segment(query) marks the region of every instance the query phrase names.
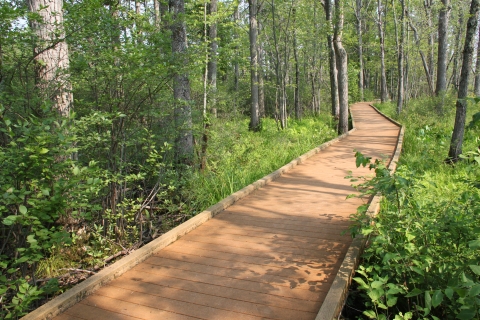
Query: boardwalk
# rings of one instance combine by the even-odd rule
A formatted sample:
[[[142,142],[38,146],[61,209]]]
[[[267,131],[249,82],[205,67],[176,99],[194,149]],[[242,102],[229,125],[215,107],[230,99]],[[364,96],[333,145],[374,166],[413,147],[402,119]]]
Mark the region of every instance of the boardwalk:
[[[351,107],[357,130],[344,139],[309,159],[270,184],[246,197],[194,230],[125,273],[55,318],[59,320],[70,319],[314,319],[327,293],[351,241],[350,235],[342,235],[349,222],[348,218],[361,203],[360,199],[346,199],[347,195],[353,193],[350,181],[344,178],[350,170],[356,175],[368,174],[368,169],[355,169],[354,149],[373,157],[390,157],[394,151],[399,128],[388,121],[366,104],[356,104]]]

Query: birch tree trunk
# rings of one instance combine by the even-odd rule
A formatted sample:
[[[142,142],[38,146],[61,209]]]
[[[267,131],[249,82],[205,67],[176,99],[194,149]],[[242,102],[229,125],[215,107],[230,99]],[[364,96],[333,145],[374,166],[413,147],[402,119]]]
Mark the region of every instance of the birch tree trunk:
[[[30,25],[36,36],[37,40],[34,50],[35,58],[35,66],[36,86],[40,93],[45,99],[52,102],[52,108],[58,111],[61,116],[68,117],[73,104],[73,94],[68,72],[69,66],[69,53],[67,44],[65,40],[65,34],[63,24],[63,0],[28,0],[29,11],[39,15],[39,20],[30,20]]]
[[[380,83],[380,95],[382,104],[383,103],[389,100],[386,74],[385,57],[384,31],[383,24],[383,20],[382,18],[383,12],[381,0],[377,0],[378,10],[377,9],[378,14],[378,18],[377,22],[379,35],[380,47],[381,76]]]
[[[218,49],[217,36],[217,24],[215,20],[217,11],[217,0],[210,0],[209,9],[209,17],[211,22],[208,29],[208,36],[210,43],[209,57],[208,64],[208,80],[209,88],[211,92],[211,108],[215,108],[216,104],[217,78],[217,53]]]
[[[333,40],[332,6],[331,0],[325,0],[324,5],[326,17],[328,28],[327,39],[327,43],[329,55],[329,67],[330,85],[332,109],[332,115],[338,120],[340,112],[339,102],[337,69],[337,65],[334,45]]]
[[[479,30],[478,34],[477,51],[477,56],[475,72],[474,92],[475,96],[480,96],[480,27]]]
[[[405,0],[400,0],[402,11],[400,21],[401,22],[400,29],[401,29],[400,34],[400,38],[398,41],[398,74],[397,109],[397,114],[400,114],[403,108],[405,92],[404,69],[404,53],[405,31]]]
[[[467,25],[465,44],[463,52],[463,60],[460,78],[459,89],[456,104],[456,113],[454,129],[452,135],[448,158],[449,162],[455,162],[459,160],[459,157],[462,152],[462,147],[464,135],[467,109],[467,103],[466,99],[468,94],[468,86],[470,70],[472,63],[474,48],[474,39],[477,26],[479,9],[480,7],[480,0],[471,0],[470,13]]]
[[[175,69],[173,85],[174,97],[175,103],[174,114],[176,133],[175,149],[177,162],[182,163],[191,164],[193,159],[193,144],[192,121],[190,99],[190,85],[188,75],[184,68],[188,63],[188,59],[186,55],[187,47],[187,42],[186,25],[183,19],[185,12],[184,0],[171,0],[173,16],[173,21],[171,25],[172,37],[172,51],[175,61],[179,62]]]
[[[447,31],[448,27],[451,8],[450,5],[450,0],[442,0],[443,7],[440,11],[438,23],[438,52],[437,69],[436,90],[435,92],[436,96],[442,96],[441,100],[437,106],[439,113],[443,112],[444,99],[443,99],[447,86],[447,78],[448,44]]]
[[[358,37],[358,44],[359,66],[359,84],[358,82],[360,96],[360,100],[363,101],[364,99],[364,83],[363,60],[363,36],[362,38],[363,27],[362,14],[363,0],[356,0],[356,4],[355,13],[357,23],[356,24],[356,29]]]
[[[259,99],[258,76],[258,53],[257,40],[258,34],[257,11],[257,0],[249,0],[249,31],[250,49],[251,93],[251,109],[250,122],[249,126],[250,130],[257,131],[260,129],[259,106]]]
[[[339,124],[338,131],[340,135],[348,132],[348,72],[347,53],[342,44],[342,35],[344,18],[343,7],[343,0],[335,0],[335,7],[336,21],[334,37],[334,42],[337,66],[338,74],[338,81],[339,103],[340,110],[339,117]]]
[[[295,70],[295,82],[294,99],[294,103],[296,119],[301,119],[302,113],[300,102],[299,85],[300,87],[300,75],[298,55],[297,48],[297,43],[296,20],[296,8],[293,8],[292,12],[293,16],[293,48],[294,52]]]

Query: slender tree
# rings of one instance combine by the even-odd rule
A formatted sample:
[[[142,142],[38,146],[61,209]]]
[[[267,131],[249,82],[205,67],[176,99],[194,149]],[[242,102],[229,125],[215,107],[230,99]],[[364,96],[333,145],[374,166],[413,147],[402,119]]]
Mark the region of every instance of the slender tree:
[[[37,41],[34,49],[35,59],[35,71],[37,88],[42,96],[47,100],[51,101],[53,109],[57,110],[62,116],[68,116],[73,103],[73,95],[68,73],[69,65],[69,53],[67,44],[65,40],[65,35],[63,23],[63,0],[29,0],[28,5],[30,12],[37,14],[39,18],[30,20],[30,25],[36,36]]]
[[[335,9],[336,19],[334,37],[334,43],[338,74],[338,76],[339,107],[340,107],[338,132],[341,134],[348,132],[348,68],[347,53],[342,43],[344,17],[343,8],[343,0],[335,0]]]
[[[475,72],[474,91],[475,96],[480,96],[480,27],[478,33],[477,51],[477,55]]]
[[[450,5],[450,0],[442,0],[442,7],[440,11],[438,23],[438,52],[437,69],[436,90],[435,92],[436,96],[444,96],[447,86],[447,73],[448,51],[448,44],[447,31],[448,27],[451,8]],[[438,111],[441,112],[443,111],[443,97],[438,105]]]
[[[380,91],[381,103],[385,102],[389,99],[388,95],[387,80],[386,74],[385,57],[385,39],[384,41],[385,36],[383,23],[384,21],[383,17],[384,13],[384,7],[380,0],[377,0],[377,14],[378,12],[377,23],[379,36],[380,48],[380,62],[381,68],[380,73]]]
[[[401,7],[402,13],[401,11],[400,24],[400,35],[397,39],[398,51],[398,60],[397,58],[398,66],[398,74],[397,95],[397,115],[402,111],[405,97],[405,89],[404,66],[404,53],[405,31],[405,0],[400,0]]]
[[[258,74],[258,43],[257,45],[258,32],[257,11],[258,7],[257,0],[249,0],[249,29],[250,51],[250,67],[251,97],[250,120],[249,126],[250,130],[256,131],[260,129],[259,105],[259,97]]]
[[[460,78],[459,89],[456,104],[456,113],[454,129],[452,135],[448,157],[449,161],[454,162],[458,161],[461,153],[462,155],[462,146],[463,142],[466,118],[467,106],[466,97],[467,99],[470,70],[472,63],[474,48],[474,39],[477,26],[479,9],[480,9],[480,0],[471,0],[470,13],[467,26],[464,49],[463,52],[463,60]]]
[[[185,9],[184,0],[171,0],[171,4],[173,15],[173,21],[171,25],[172,37],[172,52],[175,59],[179,64],[175,70],[174,74],[173,87],[175,103],[174,114],[176,132],[175,151],[178,162],[190,164],[193,159],[193,141],[190,88],[190,84],[188,75],[184,68],[188,64],[188,59],[186,55],[187,47],[187,40],[186,25],[184,19]]]
[[[335,51],[333,37],[333,24],[332,19],[333,11],[332,4],[331,0],[324,0],[324,6],[327,24],[328,29],[327,38],[327,43],[329,55],[329,68],[330,84],[331,100],[332,106],[331,104],[332,115],[338,120],[340,112],[339,109],[338,80],[337,73],[337,67]]]
[[[217,53],[218,49],[217,36],[217,24],[216,20],[217,6],[217,0],[210,0],[209,7],[209,14],[211,22],[208,29],[208,36],[210,47],[209,57],[208,62],[208,82],[212,97],[211,101],[211,107],[215,108],[216,103],[217,85]]]

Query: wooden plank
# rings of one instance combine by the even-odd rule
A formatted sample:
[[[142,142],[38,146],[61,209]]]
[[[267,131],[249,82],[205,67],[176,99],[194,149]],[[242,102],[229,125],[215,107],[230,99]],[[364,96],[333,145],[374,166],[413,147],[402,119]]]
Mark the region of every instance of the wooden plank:
[[[194,256],[179,258],[166,257],[163,255],[157,255],[148,259],[145,263],[167,268],[176,268],[176,269],[202,272],[204,270],[209,270],[205,273],[227,277],[247,279],[251,281],[257,281],[273,283],[288,283],[289,288],[292,281],[297,281],[301,283],[307,282],[311,283],[316,282],[328,282],[328,279],[333,277],[336,271],[336,268],[318,270],[314,273],[307,270],[298,270],[298,268],[271,268],[267,269],[263,266],[259,265],[221,260],[208,258],[199,258]]]
[[[180,313],[176,313],[163,310],[155,306],[148,306],[123,300],[116,299],[109,297],[95,294],[88,297],[81,302],[81,305],[86,305],[98,308],[133,317],[145,320],[156,320],[160,319],[165,320],[189,320],[200,319],[197,317],[193,317]]]
[[[314,272],[322,268],[338,268],[342,262],[339,259],[335,263],[315,263],[311,261],[295,261],[290,259],[288,260],[278,260],[267,257],[260,257],[219,251],[215,251],[208,249],[202,249],[193,247],[183,246],[181,242],[175,246],[170,246],[156,254],[165,253],[170,253],[175,256],[182,257],[188,255],[195,255],[200,257],[204,257],[227,260],[234,262],[243,262],[253,264],[261,265],[267,268],[275,267],[276,268],[296,268],[311,272]]]
[[[231,311],[261,317],[265,317],[273,319],[300,319],[308,320],[313,319],[316,313],[311,311],[307,312],[288,308],[294,305],[286,305],[276,306],[244,301],[245,297],[249,293],[245,292],[234,299],[226,298],[216,295],[212,295],[191,291],[168,287],[160,285],[138,281],[124,279],[121,281],[112,281],[109,285],[109,287],[119,288],[133,292],[142,293],[155,296],[164,299],[172,299],[203,306],[210,307],[226,311]]]
[[[344,256],[342,253],[332,254],[327,256],[323,255],[320,255],[316,257],[311,257],[307,260],[303,259],[306,256],[292,256],[276,252],[252,251],[251,249],[247,248],[228,246],[221,246],[223,245],[213,246],[206,243],[187,241],[181,241],[173,244],[164,250],[175,248],[179,250],[183,247],[188,247],[194,249],[207,250],[254,257],[264,258],[272,260],[296,262],[302,264],[335,264],[341,262]]]
[[[347,234],[341,235],[345,228],[334,228],[336,229],[326,228],[318,229],[313,231],[297,230],[289,228],[272,228],[268,225],[263,224],[262,226],[255,225],[242,223],[238,223],[234,225],[223,222],[219,220],[214,219],[209,222],[209,228],[216,228],[220,229],[227,228],[242,228],[246,230],[253,231],[262,232],[264,231],[287,235],[294,235],[314,238],[331,239],[347,239],[352,238]]]
[[[161,276],[205,283],[218,286],[219,290],[223,287],[234,288],[249,291],[274,295],[284,297],[315,301],[320,300],[325,294],[328,291],[329,285],[311,285],[309,290],[304,290],[293,287],[284,286],[274,283],[269,283],[226,277],[217,276],[205,273],[169,268],[164,268],[157,266],[144,264],[140,264],[131,270],[136,272],[139,278],[154,274]]]
[[[225,240],[238,242],[255,243],[273,247],[277,246],[293,248],[302,248],[312,250],[322,250],[322,248],[330,248],[334,250],[343,251],[348,248],[348,243],[322,239],[314,239],[317,241],[310,241],[303,239],[305,241],[296,241],[292,239],[279,239],[279,237],[267,237],[262,234],[233,234],[223,231],[219,233],[214,230],[210,229],[204,232],[204,228],[203,230],[191,232],[185,239],[192,240],[198,237],[205,237],[211,239]]]
[[[99,308],[94,306],[88,305],[82,303],[78,303],[73,306],[65,311],[62,315],[66,315],[73,316],[77,319],[92,320],[104,319],[119,320],[135,320],[140,318],[134,317],[119,313],[117,313]],[[54,320],[61,320],[58,317]]]
[[[321,300],[313,301],[299,299],[279,296],[265,293],[221,286],[203,282],[187,280],[165,276],[164,274],[158,274],[148,273],[144,274],[140,273],[135,270],[131,270],[124,274],[123,278],[130,281],[136,281],[169,287],[189,291],[201,293],[208,295],[215,296],[260,304],[268,306],[275,306],[295,310],[311,312],[311,310],[318,310],[321,304]],[[110,284],[116,286],[117,280],[113,280]]]
[[[316,249],[308,249],[300,247],[285,247],[276,244],[268,245],[250,242],[239,242],[232,240],[226,239],[210,238],[198,236],[191,236],[187,235],[182,240],[183,243],[191,242],[195,242],[203,244],[206,246],[219,246],[223,247],[225,246],[242,249],[255,250],[256,254],[262,252],[267,253],[272,252],[285,255],[289,255],[291,258],[298,259],[315,259],[322,256],[326,256],[330,254],[337,255],[344,254],[348,247],[342,245],[342,248],[330,247],[323,247]]]
[[[309,243],[322,243],[330,241],[343,243],[346,241],[351,240],[351,235],[347,233],[343,234],[340,232],[316,234],[301,232],[286,232],[282,230],[271,230],[270,228],[246,226],[226,225],[221,226],[222,233],[231,234],[237,234],[242,235],[276,239],[283,240],[291,240],[296,242]],[[201,234],[211,232],[217,234],[217,228],[213,228],[215,225],[214,220],[210,221],[208,226],[202,226],[192,232],[199,233]]]
[[[144,307],[153,308],[169,314],[172,313],[202,319],[227,319],[250,320],[257,320],[262,318],[248,314],[235,312],[228,310],[224,310],[208,306],[204,306],[195,302],[199,297],[192,297],[193,300],[186,302],[170,298],[163,297],[161,300],[157,296],[141,292],[133,291],[107,285],[99,289],[92,298],[92,300],[108,298],[116,300],[118,304],[122,305],[122,309],[124,303],[129,303]],[[138,317],[143,318],[145,313],[137,314]]]

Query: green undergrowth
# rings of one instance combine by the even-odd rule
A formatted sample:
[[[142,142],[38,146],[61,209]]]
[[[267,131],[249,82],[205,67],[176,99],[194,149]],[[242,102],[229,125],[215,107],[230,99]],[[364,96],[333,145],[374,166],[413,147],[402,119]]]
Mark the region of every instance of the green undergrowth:
[[[334,123],[328,115],[324,115],[315,118],[311,117],[300,121],[294,120],[289,120],[289,127],[285,130],[278,130],[275,121],[271,119],[263,119],[261,132],[255,133],[248,130],[248,119],[239,122],[235,122],[218,119],[213,123],[213,129],[209,141],[206,171],[201,172],[197,170],[192,173],[188,180],[186,189],[189,194],[190,203],[194,212],[204,209],[253,182],[274,171],[306,152],[335,137]]]
[[[172,160],[171,144],[148,129],[129,128],[120,145],[121,157],[112,156],[112,132],[108,130],[116,121],[123,121],[124,113],[95,113],[58,121],[58,115],[47,113],[41,117],[32,116],[18,119],[9,115],[0,118],[0,319],[17,319],[112,262],[166,232],[225,197],[282,166],[295,158],[335,136],[335,123],[330,116],[307,117],[300,121],[290,120],[288,130],[278,130],[274,119],[263,119],[261,132],[248,132],[248,118],[212,119],[209,131],[206,169],[200,172],[197,165],[186,168],[175,164]],[[197,141],[202,133],[201,129],[196,132]],[[6,113],[0,107],[0,116]]]
[[[463,149],[465,160],[453,165],[445,164],[455,116],[455,100],[447,97],[444,114],[438,114],[435,107],[436,102],[433,98],[411,101],[400,115],[395,115],[395,106],[389,103],[376,105],[380,110],[404,124],[406,128],[401,158],[397,170],[393,175],[379,161],[371,162],[360,154],[358,162],[370,165],[377,175],[372,180],[367,181],[360,187],[364,193],[375,194],[379,193],[384,196],[379,214],[373,218],[365,214],[365,207],[361,207],[353,219],[357,222],[355,231],[370,236],[362,261],[354,279],[365,304],[362,313],[351,318],[392,319],[480,319],[480,156],[479,151],[480,136],[479,123],[469,122],[480,109],[472,100],[469,104],[468,120]],[[347,302],[347,309],[355,307]]]

